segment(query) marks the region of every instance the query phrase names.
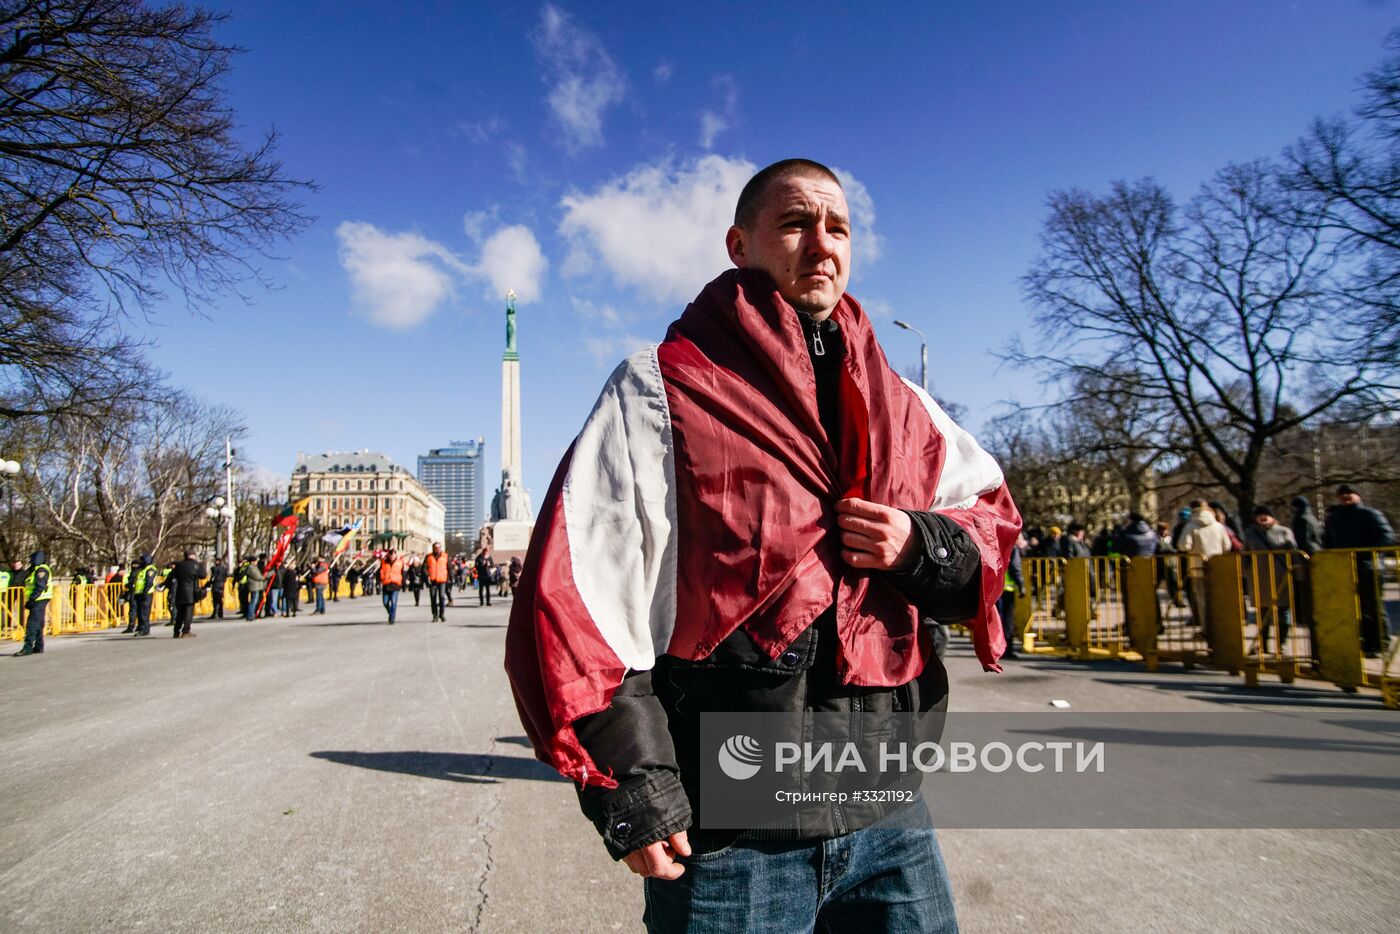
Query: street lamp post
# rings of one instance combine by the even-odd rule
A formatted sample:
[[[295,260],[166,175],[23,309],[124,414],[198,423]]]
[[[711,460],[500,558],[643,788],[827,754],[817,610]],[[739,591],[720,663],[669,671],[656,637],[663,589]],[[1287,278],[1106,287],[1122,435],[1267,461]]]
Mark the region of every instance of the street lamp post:
[[[7,503],[6,520],[12,519],[14,513],[14,486],[10,479],[20,473],[22,468],[20,462],[0,458],[0,482],[4,488],[8,499]]]
[[[234,511],[233,506],[227,505],[223,496],[215,496],[210,501],[210,505],[206,507],[205,514],[214,524],[215,528],[214,547],[214,560],[217,561],[219,557],[219,545],[223,523],[232,518]]]
[[[909,330],[917,334],[921,341],[921,357],[920,380],[921,386],[926,393],[928,389],[927,356],[927,345],[926,338],[922,331],[903,321],[899,320],[893,320],[895,325],[904,329]]]

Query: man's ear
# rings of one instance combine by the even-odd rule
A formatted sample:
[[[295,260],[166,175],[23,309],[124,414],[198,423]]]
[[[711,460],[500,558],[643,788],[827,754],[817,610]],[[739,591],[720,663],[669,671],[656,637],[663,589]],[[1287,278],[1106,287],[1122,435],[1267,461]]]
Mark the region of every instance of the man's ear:
[[[737,268],[746,268],[746,255],[745,232],[739,226],[735,225],[730,227],[726,235],[726,245],[729,257]]]

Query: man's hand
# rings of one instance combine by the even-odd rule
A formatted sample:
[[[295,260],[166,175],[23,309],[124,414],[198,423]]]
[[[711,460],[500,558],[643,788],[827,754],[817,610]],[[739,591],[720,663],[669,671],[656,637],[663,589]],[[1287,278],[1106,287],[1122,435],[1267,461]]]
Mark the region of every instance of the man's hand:
[[[623,862],[635,873],[641,876],[656,878],[663,880],[674,880],[684,873],[685,867],[676,860],[677,855],[687,857],[692,854],[686,831],[679,831],[663,841],[658,841],[636,850],[624,857]]]
[[[912,523],[908,514],[901,510],[856,498],[849,498],[837,502],[837,521],[841,531],[842,559],[855,568],[879,570],[902,570],[914,565],[920,541],[918,536],[912,534]]]

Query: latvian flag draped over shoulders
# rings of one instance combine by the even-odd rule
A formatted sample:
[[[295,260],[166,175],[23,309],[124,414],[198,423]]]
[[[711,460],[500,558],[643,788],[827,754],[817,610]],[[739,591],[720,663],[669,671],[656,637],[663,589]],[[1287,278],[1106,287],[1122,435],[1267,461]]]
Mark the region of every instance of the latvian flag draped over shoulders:
[[[578,783],[615,787],[612,777],[600,773],[573,733],[574,721],[606,708],[628,670],[649,670],[663,652],[689,660],[703,658],[739,626],[775,658],[835,601],[842,682],[868,686],[903,685],[921,672],[929,648],[916,611],[882,576],[852,569],[841,560],[834,503],[850,495],[904,509],[939,511],[967,530],[980,551],[982,601],[971,628],[978,659],[991,671],[1005,648],[995,605],[1020,520],[995,461],[926,394],[891,370],[858,303],[845,295],[833,313],[847,348],[840,392],[841,438],[834,446],[819,420],[815,380],[798,317],[761,273],[731,269],[708,285],[655,347],[635,353],[615,370],[552,481],[531,541],[507,634],[506,665],[522,719],[538,757]]]

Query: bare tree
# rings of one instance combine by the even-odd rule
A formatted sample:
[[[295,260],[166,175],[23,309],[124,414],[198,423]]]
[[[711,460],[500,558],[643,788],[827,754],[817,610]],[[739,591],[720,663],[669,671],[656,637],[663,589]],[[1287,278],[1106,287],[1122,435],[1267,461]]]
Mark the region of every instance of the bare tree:
[[[48,420],[42,451],[32,476],[30,497],[40,506],[44,531],[54,553],[75,561],[128,561],[142,551],[159,556],[174,548],[206,540],[212,536],[203,510],[220,488],[224,436],[243,433],[237,414],[226,408],[206,405],[177,393],[157,403],[144,405],[136,418],[114,418],[110,414],[61,416]]]
[[[1023,282],[1046,343],[1032,352],[1013,349],[1013,359],[1042,367],[1065,385],[1090,385],[1110,366],[1131,377],[1131,392],[1145,404],[1164,409],[1171,416],[1141,429],[1157,436],[1149,446],[1192,459],[1234,498],[1242,515],[1255,505],[1260,468],[1269,445],[1282,434],[1347,405],[1375,400],[1382,389],[1369,362],[1351,360],[1327,324],[1336,298],[1330,283],[1331,257],[1315,199],[1292,197],[1269,164],[1257,162],[1226,167],[1182,210],[1154,180],[1116,184],[1106,197],[1075,190],[1053,194],[1041,239],[1042,253]]]
[[[0,0],[0,215],[0,414],[16,417],[66,412],[133,394],[127,371],[138,350],[112,326],[125,308],[148,309],[168,282],[194,307],[260,274],[253,261],[307,222],[293,196],[309,184],[291,179],[271,154],[275,138],[271,133],[252,148],[242,145],[221,84],[236,48],[215,41],[211,31],[223,16],[177,4],[151,8],[138,0]]]
[[[1351,272],[1341,286],[1346,316],[1341,323],[1352,329],[1355,353],[1381,366],[1400,369],[1400,29],[1387,38],[1388,57],[1363,79],[1364,102],[1355,110],[1356,119],[1317,119],[1307,135],[1284,152],[1289,172],[1285,180],[1294,190],[1318,197],[1322,202],[1321,224],[1339,237],[1337,244]]]

